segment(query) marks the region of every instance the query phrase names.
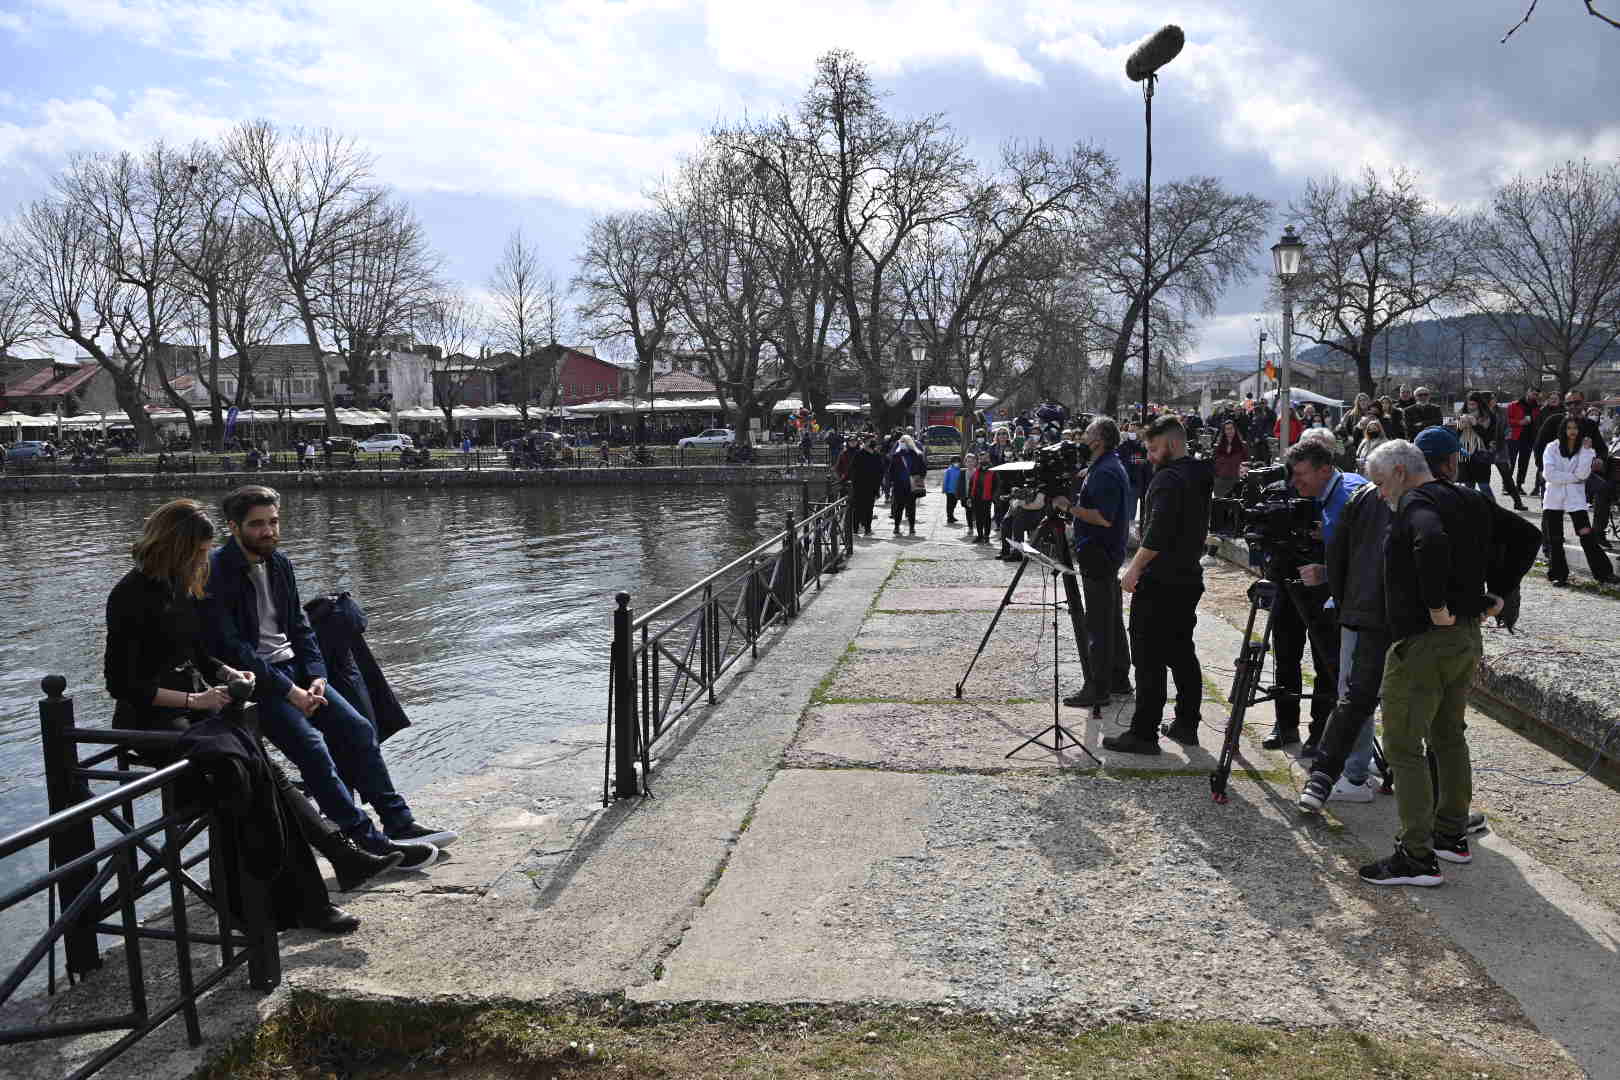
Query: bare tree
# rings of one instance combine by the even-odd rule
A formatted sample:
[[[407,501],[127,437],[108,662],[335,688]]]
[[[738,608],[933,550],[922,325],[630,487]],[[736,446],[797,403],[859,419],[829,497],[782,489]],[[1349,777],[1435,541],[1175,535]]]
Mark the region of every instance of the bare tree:
[[[1596,7],[1596,0],[1582,0],[1587,14],[1605,24],[1616,29],[1620,29],[1620,20],[1605,14]],[[1516,32],[1530,21],[1536,10],[1539,0],[1530,0],[1528,7],[1520,20],[1506,32],[1500,43],[1506,43]]]
[[[517,396],[516,406],[527,424],[530,409],[536,398],[535,352],[545,341],[546,289],[555,287],[542,268],[538,249],[523,236],[519,227],[510,234],[489,282],[492,304],[490,332],[492,346],[511,351],[516,358]]]
[[[579,317],[583,325],[601,341],[625,341],[633,348],[636,361],[635,394],[643,399],[649,395],[656,361],[667,347],[679,305],[673,263],[679,257],[669,237],[663,233],[660,217],[652,211],[607,214],[591,222],[584,249],[578,257],[574,288],[580,295]]]
[[[319,321],[323,313],[319,306],[321,284],[335,266],[372,242],[373,230],[389,219],[378,211],[387,194],[371,182],[372,158],[350,139],[326,130],[307,132],[296,128],[284,134],[266,120],[241,125],[228,138],[225,151],[238,186],[243,189],[246,206],[274,242],[274,253],[288,298],[316,360],[316,378],[325,408],[329,434],[339,432],[331,382],[324,363]]]
[[[368,206],[365,220],[357,225],[358,239],[323,267],[314,280],[318,308],[345,369],[345,380],[353,394],[355,406],[363,409],[370,404],[374,357],[386,338],[409,331],[428,304],[437,298],[440,290],[438,258],[430,251],[418,219],[409,207],[398,201],[376,200]]]
[[[1117,413],[1126,366],[1146,304],[1156,335],[1161,322],[1171,338],[1158,338],[1161,354],[1174,352],[1177,323],[1185,334],[1185,318],[1175,311],[1211,315],[1224,289],[1253,275],[1250,259],[1271,217],[1271,204],[1255,195],[1228,193],[1218,178],[1198,177],[1165,185],[1154,192],[1151,268],[1143,265],[1143,185],[1135,181],[1117,192],[1099,230],[1090,261],[1099,287],[1116,299],[1121,308],[1109,322],[1113,340],[1103,408],[1108,415]]]
[[[118,280],[106,251],[109,242],[88,209],[77,201],[59,196],[33,201],[18,217],[10,247],[19,275],[17,280],[27,303],[52,333],[77,346],[94,359],[110,379],[117,402],[129,417],[141,447],[152,450],[156,445],[155,427],[146,412],[142,381],[145,353],[104,346],[105,335],[125,345],[134,341],[127,329],[119,334],[117,325],[137,298],[133,291]]]
[[[297,321],[297,315],[286,302],[278,271],[279,265],[274,238],[262,225],[249,218],[232,231],[223,261],[224,271],[220,285],[221,326],[237,358],[235,407],[242,408],[254,401],[258,357],[264,346],[276,340]]]
[[[431,347],[430,370],[435,404],[443,411],[447,433],[454,430],[453,409],[462,403],[467,380],[479,369],[470,365],[470,352],[484,335],[483,314],[465,294],[455,290],[445,290],[422,306],[416,317],[415,330],[418,341]]]
[[[1577,386],[1614,347],[1620,334],[1620,166],[1569,162],[1537,178],[1519,177],[1498,189],[1489,208],[1474,218],[1469,237],[1479,283],[1475,302],[1513,354],[1523,359],[1537,382],[1543,375],[1555,379],[1561,392]]]
[[[1294,332],[1309,341],[1348,355],[1355,365],[1359,392],[1374,393],[1373,346],[1380,333],[1420,310],[1451,307],[1466,298],[1468,284],[1462,229],[1458,221],[1432,204],[1408,171],[1398,169],[1385,179],[1369,167],[1357,183],[1335,177],[1308,181],[1304,196],[1289,209],[1300,222],[1301,238],[1309,245],[1303,280],[1296,288],[1297,310]]]
[[[25,285],[26,267],[21,261],[11,229],[0,232],[0,357],[14,355],[14,351],[21,346],[43,343],[50,334],[35,305],[31,303]]]

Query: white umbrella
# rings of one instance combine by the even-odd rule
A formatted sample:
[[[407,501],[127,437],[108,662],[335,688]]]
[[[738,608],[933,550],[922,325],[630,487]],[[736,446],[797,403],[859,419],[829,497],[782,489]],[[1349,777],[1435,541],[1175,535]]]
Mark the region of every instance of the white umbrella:
[[[577,414],[616,414],[636,411],[638,406],[619,400],[606,400],[576,405],[568,407],[570,411]]]
[[[1298,387],[1290,387],[1290,399],[1293,404],[1311,403],[1343,408],[1345,402],[1323,396]],[[1263,394],[1264,399],[1275,401],[1278,391],[1274,389]]]
[[[840,402],[836,402],[828,405],[825,410],[829,413],[842,414],[858,414],[865,411],[861,406],[853,404]]]
[[[948,386],[933,385],[921,389],[917,400],[922,406],[939,408],[952,407],[960,407],[962,399],[955,389]],[[974,391],[973,406],[980,409],[991,407],[998,403],[999,399],[981,391]],[[898,403],[909,389],[904,387],[890,391],[885,397],[886,402],[892,405]]]

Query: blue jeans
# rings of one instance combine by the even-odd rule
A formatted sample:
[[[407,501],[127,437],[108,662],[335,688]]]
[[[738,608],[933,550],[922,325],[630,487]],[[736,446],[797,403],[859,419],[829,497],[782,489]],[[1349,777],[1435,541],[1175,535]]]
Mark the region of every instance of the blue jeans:
[[[1351,785],[1364,784],[1370,773],[1373,760],[1374,738],[1374,719],[1369,715],[1360,730],[1352,750],[1345,760],[1343,776]],[[1337,690],[1341,701],[1347,698],[1351,670],[1358,633],[1355,629],[1341,627],[1339,678]]]
[[[308,718],[282,696],[259,701],[262,733],[297,767],[310,792],[324,814],[346,833],[375,831],[367,815],[355,804],[351,788],[375,808],[387,832],[393,832],[413,823],[412,813],[402,796],[398,794],[382,757],[374,726],[330,686],[323,693],[328,703]],[[273,665],[291,680],[297,678],[293,663]]]

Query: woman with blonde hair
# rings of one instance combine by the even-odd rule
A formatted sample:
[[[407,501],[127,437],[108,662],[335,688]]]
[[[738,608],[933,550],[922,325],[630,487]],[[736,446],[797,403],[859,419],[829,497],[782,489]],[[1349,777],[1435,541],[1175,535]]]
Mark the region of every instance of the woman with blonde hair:
[[[183,732],[221,712],[232,702],[228,683],[253,680],[253,675],[231,668],[205,652],[201,601],[206,594],[211,549],[217,530],[201,504],[187,498],[165,504],[150,516],[130,552],[135,564],[116,584],[107,598],[104,672],[108,693],[115,699],[114,727],[151,731]],[[313,842],[330,859],[342,889],[351,889],[400,863],[400,855],[377,857],[360,850],[341,833],[330,831],[316,808],[272,765],[267,779],[274,787],[272,817],[297,825],[281,831],[286,839],[282,868],[272,881],[272,895],[280,928],[305,927],[338,934],[355,929],[360,921],[332,905],[309,846]],[[155,764],[169,763],[162,755],[143,751],[143,757]]]

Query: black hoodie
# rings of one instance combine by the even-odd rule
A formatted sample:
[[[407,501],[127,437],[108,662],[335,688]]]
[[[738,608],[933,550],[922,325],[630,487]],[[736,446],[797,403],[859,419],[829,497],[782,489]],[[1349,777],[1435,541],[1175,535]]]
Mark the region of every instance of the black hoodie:
[[[1213,469],[1211,463],[1184,456],[1158,469],[1154,474],[1146,494],[1147,515],[1142,537],[1142,547],[1159,553],[1142,572],[1143,580],[1165,585],[1202,585],[1201,560],[1205,552],[1210,499],[1213,485]]]

